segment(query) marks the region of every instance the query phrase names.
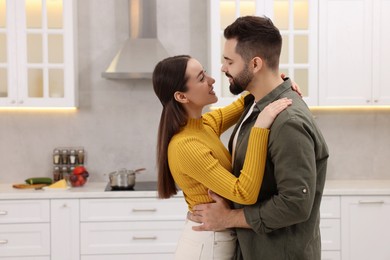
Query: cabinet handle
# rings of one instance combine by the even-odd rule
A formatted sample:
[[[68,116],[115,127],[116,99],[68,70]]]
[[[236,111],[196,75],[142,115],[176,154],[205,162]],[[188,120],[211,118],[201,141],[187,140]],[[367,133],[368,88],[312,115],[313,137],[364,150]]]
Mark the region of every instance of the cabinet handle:
[[[6,211],[0,211],[0,215],[7,215],[9,213]]]
[[[156,208],[144,209],[139,209],[135,208],[131,210],[134,212],[155,212],[158,210]]]
[[[0,240],[0,244],[7,244],[8,242],[8,240],[3,239],[5,240]]]
[[[19,104],[23,104],[25,102],[23,100],[19,100],[18,102]]]
[[[359,200],[359,204],[383,204],[386,203],[382,200]]]
[[[157,236],[133,236],[133,240],[156,240],[157,238]]]

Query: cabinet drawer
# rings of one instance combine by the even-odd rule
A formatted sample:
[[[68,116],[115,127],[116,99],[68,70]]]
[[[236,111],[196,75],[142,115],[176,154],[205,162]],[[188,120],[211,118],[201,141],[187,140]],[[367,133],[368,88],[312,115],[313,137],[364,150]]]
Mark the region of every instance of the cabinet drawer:
[[[184,221],[155,221],[151,222],[105,222],[81,223],[81,254],[139,254],[146,253],[150,254],[163,253],[174,253],[178,240],[184,225]]]
[[[321,260],[341,260],[341,256],[340,251],[322,251],[321,254]]]
[[[130,260],[128,259],[135,260],[157,260],[155,259],[162,260],[170,260],[174,259],[174,255],[173,253],[171,254],[134,254],[128,255],[130,254],[120,255],[87,255],[81,256],[81,260],[108,260],[106,259],[115,260]]]
[[[50,224],[46,223],[39,223],[37,224],[4,224],[0,225],[0,257],[19,256],[46,256],[50,255]]]
[[[5,260],[51,260],[50,257],[51,256],[32,256],[28,257],[22,256],[23,257],[16,256],[14,257],[9,257],[3,259]],[[2,259],[4,258],[0,258],[1,259]]]
[[[340,220],[338,219],[321,219],[320,226],[321,236],[322,250],[340,250],[340,235],[341,237],[340,230]]]
[[[323,196],[322,199],[320,208],[320,212],[321,218],[340,218],[340,197],[338,196]]]
[[[138,220],[142,221],[147,220],[185,220],[187,210],[187,206],[183,198],[178,199],[169,199],[165,200],[153,199],[86,199],[80,201],[81,221],[121,221]]]
[[[45,222],[49,222],[49,216],[50,218],[49,209],[49,200],[2,200],[0,203],[0,223],[30,223]]]

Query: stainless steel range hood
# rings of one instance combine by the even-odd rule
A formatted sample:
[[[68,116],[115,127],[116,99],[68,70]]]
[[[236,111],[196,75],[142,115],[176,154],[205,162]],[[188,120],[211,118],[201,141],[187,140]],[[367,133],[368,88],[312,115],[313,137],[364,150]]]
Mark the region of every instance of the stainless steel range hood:
[[[148,79],[152,78],[152,73],[157,62],[169,56],[166,50],[157,38],[156,9],[156,0],[129,0],[129,39],[127,39],[108,67],[105,72],[102,72],[102,77],[112,79]]]

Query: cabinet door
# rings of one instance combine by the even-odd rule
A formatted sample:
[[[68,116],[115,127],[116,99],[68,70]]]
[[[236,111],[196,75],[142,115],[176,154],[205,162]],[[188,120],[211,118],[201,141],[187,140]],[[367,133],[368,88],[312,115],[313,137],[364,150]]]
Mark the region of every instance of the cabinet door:
[[[133,221],[175,220],[185,220],[188,208],[183,198],[171,199],[167,200],[151,199],[142,198],[144,199],[83,199],[80,201],[81,209],[81,222],[88,221],[90,222],[95,221]]]
[[[319,5],[319,105],[365,105],[371,103],[372,77],[372,0],[320,0]]]
[[[211,75],[216,79],[215,88],[216,93],[220,97],[216,106],[224,106],[231,103],[235,98],[229,91],[229,82],[224,73],[221,73],[221,59],[225,40],[223,36],[223,30],[239,16],[251,15],[266,16],[271,18],[273,22],[280,31],[283,39],[282,53],[280,59],[280,70],[299,84],[306,102],[310,105],[318,105],[317,90],[318,56],[317,52],[318,40],[317,30],[318,12],[318,0],[285,0],[281,1],[267,0],[249,0],[243,1],[221,0],[214,1],[209,1],[210,6],[209,9],[210,47]]]
[[[390,224],[389,220],[390,212],[390,196],[343,196],[342,199],[341,223],[342,245],[342,260],[364,260],[368,259],[385,260],[390,259],[390,249],[388,245],[390,240]]]
[[[180,235],[184,225],[184,221],[139,221],[135,222],[101,222],[81,223],[81,255],[108,254],[147,254],[172,253],[174,252]]]
[[[0,224],[5,223],[28,223],[49,222],[50,219],[49,214],[50,213],[49,208],[50,208],[48,200],[2,200],[0,203]]]
[[[373,32],[373,61],[372,63],[374,75],[373,76],[373,100],[374,104],[379,105],[390,105],[390,88],[388,85],[388,76],[390,65],[390,18],[388,14],[390,13],[390,0],[378,0],[373,2],[373,7],[374,11],[373,24],[374,31]]]
[[[128,259],[135,260],[157,260],[155,259],[162,260],[170,260],[174,259],[174,254],[128,254],[120,255],[114,254],[116,255],[87,255],[81,256],[81,260],[108,260],[106,259],[115,260],[130,260]]]
[[[5,259],[13,259],[6,257],[19,256],[48,256],[50,253],[50,223],[36,223],[34,224],[0,224],[0,259],[5,256]]]
[[[15,47],[16,37],[14,32],[16,31],[14,19],[12,19],[15,12],[15,5],[14,1],[9,1],[1,0],[0,3],[0,106],[7,106],[10,104],[15,105],[17,97],[16,78],[16,60],[15,58],[17,53]]]
[[[64,200],[60,199],[56,200],[51,200],[51,236],[52,246],[51,259],[62,260],[68,260],[70,259],[75,260],[79,260],[80,237],[79,239],[80,234],[79,219],[79,199],[70,199]]]
[[[326,251],[328,250],[339,251],[340,249],[340,219],[321,219],[320,225],[322,250]]]
[[[42,0],[1,0],[0,11],[6,13],[6,19],[3,26],[0,18],[0,42],[6,43],[6,47],[0,47],[0,106],[21,107],[76,107],[75,98],[76,94],[75,67],[75,45],[74,40],[75,22],[75,5],[73,0],[60,0],[56,1]]]
[[[341,260],[340,252],[338,251],[322,251],[321,254],[321,260]]]

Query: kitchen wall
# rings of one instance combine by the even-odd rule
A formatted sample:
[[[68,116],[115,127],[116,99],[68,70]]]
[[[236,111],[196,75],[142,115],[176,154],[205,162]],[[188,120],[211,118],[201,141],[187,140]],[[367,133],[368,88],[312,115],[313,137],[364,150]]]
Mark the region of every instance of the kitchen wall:
[[[0,183],[21,182],[28,177],[37,176],[51,176],[52,165],[51,153],[56,146],[83,146],[87,152],[87,167],[90,172],[92,181],[105,181],[109,178],[105,174],[123,167],[129,168],[146,167],[147,171],[138,175],[137,180],[156,180],[155,155],[156,138],[161,106],[153,91],[151,80],[104,80],[101,75],[121,45],[128,36],[127,0],[84,0],[78,1],[78,43],[79,109],[75,112],[45,111],[0,111]],[[390,179],[387,160],[390,156],[390,111],[313,111],[328,143],[331,156],[329,162],[328,179]],[[175,0],[157,0],[158,36],[170,54],[190,54],[207,66],[207,1]],[[229,133],[225,133],[223,139],[226,144]]]

